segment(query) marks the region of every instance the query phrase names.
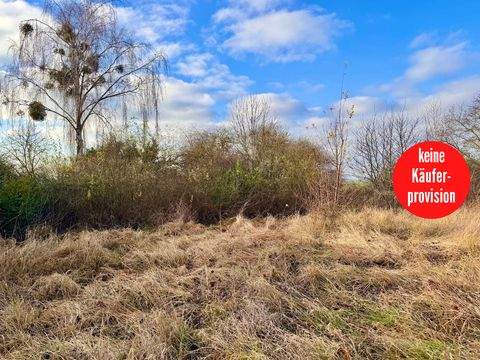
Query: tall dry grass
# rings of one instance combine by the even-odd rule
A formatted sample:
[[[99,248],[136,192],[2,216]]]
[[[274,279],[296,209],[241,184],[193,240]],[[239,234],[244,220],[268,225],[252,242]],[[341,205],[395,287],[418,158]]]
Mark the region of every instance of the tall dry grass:
[[[242,217],[210,227],[182,221],[171,222],[151,232],[130,230],[90,231],[51,236],[44,241],[33,236],[20,246],[7,240],[0,243],[0,355],[2,359],[328,359],[477,359],[480,352],[480,257],[478,208],[467,208],[442,220],[430,221],[415,218],[403,212],[369,209],[359,212],[346,212],[333,222],[316,213],[279,220],[274,218],[252,221]]]

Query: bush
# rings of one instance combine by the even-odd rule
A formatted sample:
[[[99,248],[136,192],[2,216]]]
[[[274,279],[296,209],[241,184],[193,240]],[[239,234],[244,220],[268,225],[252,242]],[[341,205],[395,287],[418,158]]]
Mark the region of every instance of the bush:
[[[15,177],[15,172],[13,166],[7,162],[0,158],[0,186],[3,186],[4,183],[9,180]]]
[[[468,201],[473,202],[477,201],[479,199],[480,191],[480,161],[467,157],[467,162],[469,166],[471,177],[471,183],[470,190],[468,198]]]
[[[305,141],[291,139],[288,135],[274,128],[270,128],[251,142],[252,149],[245,153],[231,133],[224,131],[197,134],[174,156],[169,156],[154,141],[143,144],[133,140],[108,139],[100,146],[69,162],[58,165],[48,174],[37,176],[15,175],[7,165],[0,167],[0,177],[5,179],[0,189],[0,207],[2,235],[22,237],[30,227],[40,224],[47,224],[62,232],[73,227],[82,228],[137,227],[154,226],[169,220],[178,215],[178,209],[185,211],[200,222],[210,223],[242,213],[250,217],[268,215],[285,215],[306,210],[304,197],[313,184],[324,178],[327,165],[327,160],[319,148]]]
[[[0,227],[2,236],[13,236],[23,238],[26,231],[30,226],[41,222],[46,218],[51,200],[51,192],[49,191],[48,180],[43,178],[28,176],[11,176],[2,181],[0,188]]]
[[[255,144],[255,149],[247,156],[240,151],[231,134],[224,131],[200,134],[190,141],[182,153],[182,167],[186,175],[192,199],[192,205],[201,221],[208,222],[217,220],[222,217],[235,215],[241,210],[246,216],[279,215],[305,210],[302,196],[312,182],[325,170],[326,158],[317,147],[305,141],[292,140],[285,134],[277,130],[270,129],[261,138],[261,143]]]
[[[372,183],[359,181],[353,182],[353,181],[345,184],[342,190],[342,197],[340,202],[344,204],[349,208],[361,209],[367,207],[390,208],[395,208],[399,206],[392,187],[382,186],[378,186]]]
[[[151,225],[174,203],[182,196],[178,192],[181,183],[176,169],[159,161],[158,149],[154,143],[149,144],[141,149],[134,141],[121,142],[112,138],[97,149],[90,151],[84,156],[77,159],[70,164],[58,169],[56,179],[56,193],[66,211],[74,216],[74,223],[81,226],[96,227],[128,226],[135,227]]]

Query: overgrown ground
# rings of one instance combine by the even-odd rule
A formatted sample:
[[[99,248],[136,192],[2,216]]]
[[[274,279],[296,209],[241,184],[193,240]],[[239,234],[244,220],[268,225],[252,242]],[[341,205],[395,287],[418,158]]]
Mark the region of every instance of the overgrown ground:
[[[345,214],[334,223],[316,215],[256,221],[241,219],[213,227],[181,222],[170,223],[154,232],[120,230],[74,233],[42,240],[40,231],[21,246],[2,239],[0,249],[0,357],[6,359],[325,359],[333,358],[348,359],[477,359],[480,352],[480,238],[479,209],[470,208],[439,221],[424,221],[403,213],[375,210]]]

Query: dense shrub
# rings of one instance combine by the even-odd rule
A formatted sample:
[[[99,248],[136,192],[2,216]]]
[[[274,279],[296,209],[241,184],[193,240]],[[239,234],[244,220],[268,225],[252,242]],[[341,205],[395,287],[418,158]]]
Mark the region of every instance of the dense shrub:
[[[469,166],[471,177],[471,183],[469,195],[468,200],[470,201],[474,201],[478,200],[480,193],[480,161],[473,159],[467,157],[467,162]]]
[[[158,148],[154,142],[140,148],[134,141],[118,141],[114,139],[110,139],[97,149],[89,151],[86,155],[75,160],[70,164],[58,169],[56,176],[56,192],[66,211],[72,215],[76,224],[81,226],[98,227],[125,226],[137,227],[152,224],[174,204],[181,196],[178,192],[181,183],[176,168],[160,162]]]
[[[52,201],[51,197],[52,193],[49,190],[49,181],[44,178],[29,176],[16,176],[12,175],[3,178],[0,185],[0,230],[2,236],[11,236],[22,237],[30,225],[42,222],[47,216],[49,207]]]
[[[247,154],[239,145],[232,133],[225,131],[195,134],[174,156],[160,148],[155,142],[142,143],[132,140],[108,139],[96,149],[92,149],[82,156],[56,166],[47,174],[35,176],[15,175],[6,164],[0,169],[3,179],[0,191],[0,208],[2,232],[4,236],[22,236],[29,227],[45,223],[61,231],[74,227],[86,227],[97,228],[123,226],[134,227],[155,226],[176,216],[179,209],[203,223],[211,223],[226,217],[234,216],[240,212],[249,217],[267,215],[283,215],[306,210],[304,197],[314,183],[318,184],[327,169],[327,159],[319,148],[306,141],[293,139],[278,129],[268,128],[264,133],[256,135]]]
[[[13,166],[6,161],[0,158],[0,185],[4,184],[7,181],[15,176],[15,174]]]
[[[255,146],[254,151],[249,151],[248,156],[241,152],[232,135],[224,131],[197,135],[182,152],[182,164],[192,196],[193,207],[198,213],[199,218],[204,221],[216,220],[223,216],[231,216],[241,211],[248,216],[271,214],[278,215],[304,210],[303,195],[310,185],[326,168],[326,159],[320,149],[305,141],[293,140],[280,131],[269,129]]]
[[[352,181],[345,184],[342,189],[340,202],[349,208],[361,209],[365,207],[392,208],[398,207],[398,203],[395,196],[392,186],[378,186],[366,181]]]

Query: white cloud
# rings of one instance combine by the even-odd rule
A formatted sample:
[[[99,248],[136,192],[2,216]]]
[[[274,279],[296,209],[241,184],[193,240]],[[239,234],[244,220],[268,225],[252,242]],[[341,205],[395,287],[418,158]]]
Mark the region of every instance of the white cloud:
[[[320,129],[328,124],[331,119],[330,117],[326,116],[313,116],[308,118],[304,121],[305,134],[306,133],[308,135],[310,129]]]
[[[308,81],[301,81],[297,84],[301,89],[305,90],[309,92],[314,92],[312,93],[323,91],[325,88],[325,84],[319,83],[312,83]]]
[[[215,22],[223,22],[228,36],[223,42],[223,46],[230,54],[237,56],[248,54],[256,54],[268,61],[285,62],[314,59],[316,55],[334,48],[334,39],[340,35],[342,31],[350,27],[349,23],[340,19],[334,14],[329,14],[312,9],[293,10],[281,9],[270,10],[276,4],[268,1],[243,1],[233,7],[223,8],[214,15]]]
[[[231,0],[229,6],[224,8],[219,9],[213,16],[214,21],[218,23],[223,22],[234,21],[238,21],[247,19],[248,17],[252,17],[273,9],[282,4],[289,2],[284,0]]]
[[[187,135],[196,130],[199,131],[217,127],[214,109],[217,103],[215,97],[206,89],[198,84],[192,83],[173,77],[164,77],[163,82],[164,92],[162,101],[159,105],[159,129],[162,141],[173,146],[177,146],[182,143]],[[142,115],[136,107],[135,99],[131,99],[132,103],[128,103],[132,110],[129,114],[129,123],[128,127],[130,132],[141,134],[142,128]],[[110,115],[113,120],[111,124],[115,130],[124,133],[125,131],[122,120],[121,108],[116,108]],[[95,145],[97,128],[93,121],[87,128],[87,142],[89,146]],[[151,113],[148,122],[149,133],[153,135],[155,130],[155,121]],[[111,129],[107,128],[107,133]]]
[[[344,100],[342,105],[344,111],[352,111],[355,118],[356,117],[361,117],[377,112],[382,112],[386,110],[389,106],[386,101],[377,97],[371,96],[355,96]],[[340,107],[340,102],[334,103],[334,108],[337,109]]]
[[[177,42],[161,42],[157,44],[156,44],[155,48],[159,51],[163,52],[167,57],[168,60],[171,60],[177,58],[187,52],[195,49],[195,45],[187,43]]]
[[[192,50],[193,45],[180,42],[174,42],[166,41],[166,36],[182,35],[188,23],[189,10],[187,6],[182,6],[175,4],[159,4],[153,1],[137,2],[135,7],[116,7],[117,15],[120,23],[142,40],[152,43],[158,48],[165,52],[170,59],[178,56],[188,50]],[[18,30],[20,21],[33,18],[42,18],[42,9],[23,0],[0,0],[0,13],[2,17],[0,24],[0,63],[5,63],[8,59],[9,40],[18,40]]]
[[[223,96],[230,98],[240,93],[244,93],[246,88],[251,82],[247,77],[233,75],[227,66],[219,63],[214,57],[210,55],[208,66],[203,75],[202,80],[197,83],[196,79],[190,82],[172,77],[165,78],[164,87],[164,99],[160,105],[160,123],[162,134],[176,135],[195,129],[202,129],[214,126],[215,118],[215,107]],[[187,51],[194,51],[196,46],[188,43],[184,43],[181,38],[175,41],[175,37],[183,34],[188,23],[188,7],[161,4],[151,1],[136,2],[135,7],[117,7],[119,22],[129,28],[135,36],[144,41],[153,43],[154,47],[164,51],[170,59],[181,56]],[[23,19],[42,16],[41,10],[21,0],[11,1],[0,0],[0,12],[3,17],[0,27],[0,62],[5,55],[8,45],[5,41],[11,37],[15,39],[18,35],[18,22]],[[91,146],[95,133],[95,125],[88,132],[88,141]],[[59,124],[51,117],[46,123],[51,124]],[[57,130],[56,136],[61,137]],[[152,122],[149,127],[154,128]],[[57,127],[63,131],[62,127]]]
[[[454,106],[471,104],[474,98],[480,94],[480,75],[476,75],[459,79],[445,83],[429,92],[424,94],[418,93],[408,97],[394,97],[391,101],[387,101],[383,98],[378,96],[355,96],[346,100],[345,107],[348,108],[355,105],[354,120],[360,121],[376,114],[380,114],[386,111],[404,111],[413,117],[421,115],[430,109],[432,105],[442,110],[447,110]],[[338,106],[337,102],[334,106]]]
[[[183,38],[187,26],[189,22],[189,7],[185,5],[181,5],[170,3],[159,4],[153,0],[135,2],[135,7],[116,7],[117,15],[121,24],[135,36],[140,40],[149,44],[166,55],[168,60],[175,59],[188,52],[195,50],[197,46]]]
[[[217,64],[208,76],[204,77],[202,81],[204,86],[215,91],[221,98],[231,99],[243,95],[247,92],[247,89],[253,82],[246,76],[232,74],[228,66],[221,64]]]
[[[263,11],[271,9],[280,4],[284,3],[286,1],[278,0],[238,0],[232,2],[234,3],[245,6],[253,10],[258,11]]]
[[[198,77],[205,77],[208,73],[208,67],[209,63],[214,59],[213,55],[209,53],[203,53],[201,54],[189,55],[182,61],[177,64],[178,70],[180,74],[197,78]]]
[[[238,21],[245,17],[245,13],[239,8],[223,8],[219,10],[218,10],[213,16],[214,21],[218,23],[220,22],[231,21],[231,20]]]
[[[189,7],[171,3],[161,4],[155,1],[141,1],[135,3],[134,7],[127,6],[121,7],[116,7],[117,15],[120,22],[136,36],[150,43],[156,43],[168,36],[177,36],[183,34],[189,21]]]
[[[270,104],[273,114],[276,116],[280,123],[287,127],[292,126],[306,117],[310,115],[309,110],[303,102],[297,99],[296,99],[285,93],[281,94],[275,93],[265,93],[260,95],[266,97]]]
[[[200,71],[194,74],[205,76],[200,80],[191,82],[173,77],[166,78],[164,82],[164,88],[165,92],[164,99],[160,105],[160,127],[162,132],[167,138],[176,139],[195,130],[201,130],[213,128],[219,126],[218,120],[215,111],[216,106],[225,99],[233,99],[241,94],[245,94],[245,87],[251,82],[246,78],[233,76],[227,67],[221,64],[217,64],[219,68],[211,73],[212,69],[208,69],[205,73]]]
[[[182,134],[194,129],[198,130],[208,128],[213,126],[214,116],[213,108],[215,104],[215,99],[203,88],[197,84],[189,83],[179,79],[170,77],[165,80],[165,97],[160,106],[160,126],[163,132],[173,136],[177,132]]]
[[[0,13],[2,17],[0,24],[0,63],[7,62],[9,56],[8,51],[10,44],[10,40],[17,40],[19,35],[19,23],[23,20],[34,18],[40,18],[42,14],[41,9],[28,3],[28,2],[21,0],[10,1],[6,0],[0,0]]]
[[[467,42],[462,42],[449,46],[438,46],[428,47],[417,51],[410,57],[411,65],[405,73],[405,79],[412,81],[423,81],[431,78],[437,75],[442,75],[451,74],[463,67],[468,57],[467,52]]]
[[[418,85],[432,79],[444,76],[451,76],[463,69],[471,60],[479,56],[469,48],[469,41],[461,40],[462,32],[450,32],[445,38],[442,44],[434,39],[434,33],[424,33],[414,38],[410,45],[416,48],[409,57],[409,65],[402,75],[387,83],[378,86],[368,87],[372,90],[390,94],[397,98],[411,98],[418,97],[422,95],[418,90]],[[437,42],[437,44],[428,46],[422,48],[420,47],[433,42]]]
[[[276,120],[278,125],[294,134],[298,134],[299,133],[298,129],[306,123],[308,118],[309,119],[319,115],[316,110],[308,108],[305,103],[293,97],[287,93],[274,93],[271,92],[267,93],[262,93],[251,95],[265,101],[269,104],[271,113]]]
[[[230,69],[227,65],[220,63],[216,57],[209,53],[202,53],[198,54],[191,54],[177,64],[178,74],[192,78],[194,83],[212,92],[215,96],[227,99],[231,99],[242,95],[246,93],[248,87],[253,83],[247,76],[235,75],[231,73]]]
[[[433,32],[425,32],[416,36],[410,43],[410,48],[414,48],[413,49],[421,47],[430,46],[437,36],[437,34]]]
[[[480,75],[477,75],[468,77],[449,82],[442,85],[433,92],[416,100],[417,99],[411,99],[409,107],[424,107],[434,103],[445,109],[457,105],[469,105],[476,96],[480,95]]]

